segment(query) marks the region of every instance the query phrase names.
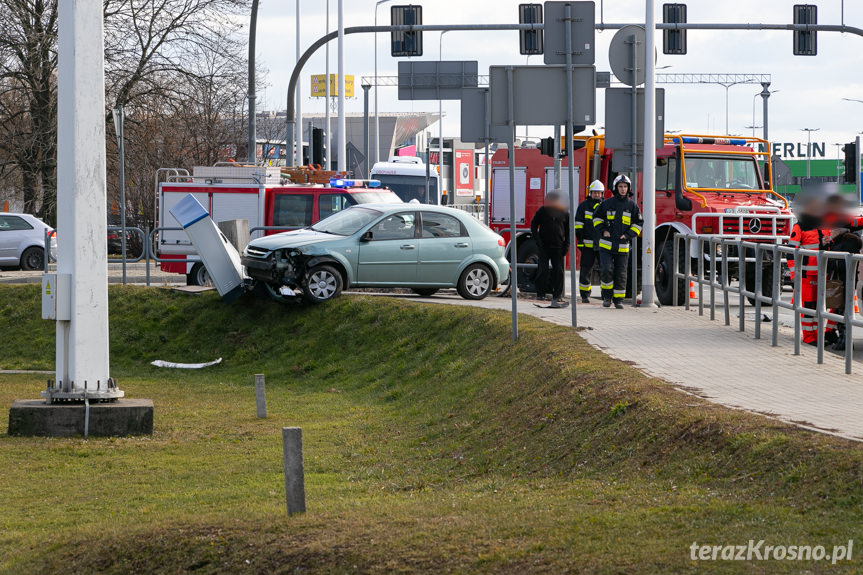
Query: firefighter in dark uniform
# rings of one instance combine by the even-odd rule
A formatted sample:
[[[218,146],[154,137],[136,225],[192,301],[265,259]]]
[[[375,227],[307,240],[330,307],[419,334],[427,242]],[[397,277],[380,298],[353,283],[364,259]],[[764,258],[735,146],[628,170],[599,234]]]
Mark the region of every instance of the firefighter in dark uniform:
[[[623,309],[622,301],[625,297],[627,276],[629,250],[631,241],[640,235],[643,223],[638,207],[631,197],[631,182],[627,176],[621,174],[616,177],[612,187],[613,195],[601,203],[592,216],[599,246],[600,266],[600,275],[603,303],[603,307],[610,307],[613,302],[617,309]]]
[[[588,303],[591,290],[591,277],[593,268],[597,261],[597,254],[598,244],[593,222],[594,213],[602,201],[605,191],[605,187],[599,180],[595,180],[589,187],[589,197],[578,205],[574,224],[577,244],[580,254],[579,287],[582,303]]]

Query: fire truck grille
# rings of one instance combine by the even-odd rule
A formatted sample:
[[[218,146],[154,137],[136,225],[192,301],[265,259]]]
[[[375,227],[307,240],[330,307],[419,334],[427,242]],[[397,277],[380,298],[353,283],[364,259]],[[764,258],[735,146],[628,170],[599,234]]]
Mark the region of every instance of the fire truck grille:
[[[743,226],[741,231],[740,219],[729,219],[724,221],[722,227],[723,234],[736,235],[761,235],[765,236],[788,235],[788,224],[787,220],[780,220],[776,221],[771,218],[762,218],[752,217],[750,218],[743,218]]]

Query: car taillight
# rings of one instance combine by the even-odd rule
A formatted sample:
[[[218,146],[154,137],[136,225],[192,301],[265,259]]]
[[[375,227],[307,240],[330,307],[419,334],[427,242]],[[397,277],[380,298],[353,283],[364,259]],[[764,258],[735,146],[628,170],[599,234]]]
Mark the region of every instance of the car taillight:
[[[506,247],[506,244],[504,239],[503,238],[499,236],[498,241],[498,246],[502,247]]]

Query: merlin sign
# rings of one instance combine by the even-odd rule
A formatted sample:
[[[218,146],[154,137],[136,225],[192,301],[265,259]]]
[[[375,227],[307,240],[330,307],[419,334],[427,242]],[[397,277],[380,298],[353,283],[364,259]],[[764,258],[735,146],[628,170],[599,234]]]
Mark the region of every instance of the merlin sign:
[[[807,142],[792,143],[788,142],[773,142],[771,145],[771,156],[779,156],[784,159],[795,158],[826,158],[826,142],[813,142],[810,144],[811,148],[811,153],[807,154]]]

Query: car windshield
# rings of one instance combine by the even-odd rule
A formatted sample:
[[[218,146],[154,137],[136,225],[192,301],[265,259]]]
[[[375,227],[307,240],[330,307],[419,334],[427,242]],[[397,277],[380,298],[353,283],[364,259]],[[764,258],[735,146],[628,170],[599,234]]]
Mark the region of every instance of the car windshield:
[[[688,155],[685,159],[686,188],[706,189],[761,190],[756,162],[752,158],[738,157],[701,157]]]
[[[315,231],[332,234],[345,236],[352,235],[381,215],[382,212],[368,208],[356,207],[350,207],[331,216],[320,221],[311,227]]]

